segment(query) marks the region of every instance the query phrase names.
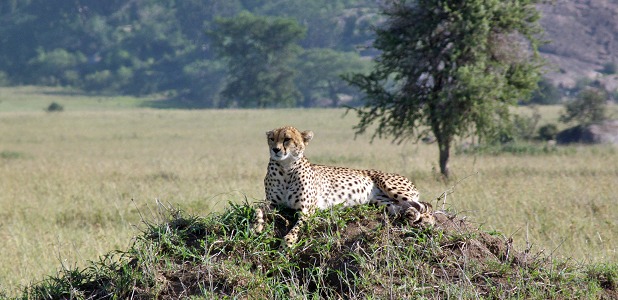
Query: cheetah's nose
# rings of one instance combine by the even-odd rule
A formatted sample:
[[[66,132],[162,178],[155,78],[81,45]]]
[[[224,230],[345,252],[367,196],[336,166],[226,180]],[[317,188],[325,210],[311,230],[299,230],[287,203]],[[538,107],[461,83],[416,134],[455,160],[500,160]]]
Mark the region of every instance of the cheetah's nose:
[[[282,150],[279,148],[272,148],[272,151],[276,154],[280,152]]]

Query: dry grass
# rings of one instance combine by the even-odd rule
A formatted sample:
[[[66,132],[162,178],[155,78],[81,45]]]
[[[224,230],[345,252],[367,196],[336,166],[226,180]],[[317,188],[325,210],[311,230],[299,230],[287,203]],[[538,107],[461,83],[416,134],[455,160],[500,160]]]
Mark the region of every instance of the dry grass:
[[[447,198],[447,207],[490,229],[514,235],[516,246],[523,248],[528,241],[534,248],[583,261],[618,262],[618,210],[614,209],[618,192],[618,149],[611,147],[570,147],[551,154],[527,155],[458,155],[453,157],[451,168],[455,178],[446,184],[436,178],[437,154],[435,145],[412,144],[394,145],[387,141],[377,140],[371,145],[366,135],[354,139],[352,128],[357,119],[352,115],[342,118],[344,110],[235,110],[165,111],[144,109],[104,110],[97,109],[71,110],[71,103],[83,101],[69,98],[63,113],[48,114],[39,109],[20,112],[10,108],[0,112],[0,241],[0,290],[14,291],[17,287],[51,274],[62,265],[80,265],[114,249],[125,249],[136,232],[133,227],[140,224],[139,213],[148,214],[156,199],[176,204],[191,213],[204,214],[220,209],[229,201],[257,200],[263,197],[263,180],[267,158],[264,131],[286,124],[314,130],[315,136],[306,153],[312,162],[362,168],[374,168],[406,175],[418,185],[424,200],[431,201],[460,180]]]

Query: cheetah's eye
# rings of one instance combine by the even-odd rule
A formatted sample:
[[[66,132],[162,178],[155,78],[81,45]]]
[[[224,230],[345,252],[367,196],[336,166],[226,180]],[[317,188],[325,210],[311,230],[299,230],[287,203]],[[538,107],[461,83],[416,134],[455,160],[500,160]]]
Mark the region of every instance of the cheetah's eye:
[[[273,139],[272,137],[268,139],[272,142],[274,142],[274,138]]]
[[[284,138],[284,143],[286,143],[290,141],[292,139],[290,138]]]

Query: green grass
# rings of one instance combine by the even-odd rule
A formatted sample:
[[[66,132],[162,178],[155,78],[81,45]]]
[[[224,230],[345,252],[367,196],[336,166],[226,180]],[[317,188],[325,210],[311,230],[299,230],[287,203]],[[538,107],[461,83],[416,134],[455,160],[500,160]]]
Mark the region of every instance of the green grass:
[[[107,103],[121,102],[122,106],[102,106],[95,97],[60,90],[57,94],[49,93],[47,88],[0,88],[0,241],[0,290],[13,296],[20,288],[63,269],[86,268],[89,260],[96,260],[115,249],[127,249],[141,221],[140,212],[149,212],[156,202],[172,203],[192,215],[205,216],[212,212],[221,212],[228,201],[263,200],[263,179],[268,158],[265,131],[287,124],[315,131],[315,136],[306,152],[311,162],[358,168],[370,168],[403,174],[418,185],[423,200],[442,208],[442,203],[434,200],[445,191],[453,189],[446,199],[445,207],[490,231],[502,232],[513,239],[515,249],[533,248],[559,260],[569,258],[579,263],[614,264],[618,261],[618,211],[614,209],[618,187],[618,149],[606,146],[569,146],[546,152],[523,145],[506,152],[453,154],[451,164],[453,179],[449,182],[442,181],[436,172],[438,155],[436,145],[405,143],[397,146],[383,139],[369,143],[369,136],[354,137],[352,128],[357,122],[356,117],[337,109],[228,110],[160,110],[144,108],[143,101],[153,100],[133,98],[126,103],[121,98],[105,97]],[[542,122],[555,122],[561,107],[541,107]],[[61,103],[66,111],[48,114],[43,110],[53,101]]]
[[[0,87],[0,112],[41,112],[48,108],[51,103],[56,103],[63,106],[65,111],[90,111],[113,110],[121,110],[132,109],[147,105],[152,101],[162,100],[162,97],[156,97],[142,98],[126,96],[114,96],[90,95],[81,91],[64,88],[54,87],[21,86],[23,87]]]
[[[572,262],[553,260],[540,254],[513,250],[507,238],[495,233],[491,235],[478,230],[456,218],[443,216],[435,228],[412,228],[403,220],[386,217],[382,209],[367,206],[318,212],[309,222],[298,245],[288,250],[280,250],[281,237],[289,227],[284,220],[293,221],[293,213],[275,210],[266,215],[269,220],[263,232],[258,235],[251,230],[255,209],[248,204],[231,205],[224,212],[204,217],[188,215],[167,207],[157,210],[158,222],[146,221],[143,233],[139,235],[128,251],[111,254],[85,268],[70,268],[26,288],[18,299],[99,299],[104,298],[173,299],[182,298],[205,299],[401,299],[424,298],[435,299],[460,298],[509,299],[571,299],[583,297],[590,299],[610,298],[618,295],[618,264],[577,265]]]

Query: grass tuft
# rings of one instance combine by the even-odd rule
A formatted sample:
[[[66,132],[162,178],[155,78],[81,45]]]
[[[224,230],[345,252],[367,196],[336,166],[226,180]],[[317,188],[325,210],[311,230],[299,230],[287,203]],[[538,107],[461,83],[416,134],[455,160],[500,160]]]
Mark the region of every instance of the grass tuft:
[[[13,151],[9,151],[5,150],[0,152],[0,159],[9,160],[24,158],[25,156],[26,155],[20,152]]]
[[[58,274],[26,288],[18,299],[173,299],[190,297],[212,299],[332,299],[485,298],[498,299],[599,298],[611,298],[617,295],[618,266],[614,264],[580,266],[569,261],[557,261],[540,255],[514,249],[511,240],[494,231],[486,232],[471,225],[462,219],[443,212],[436,213],[438,224],[430,228],[413,228],[402,218],[391,218],[381,209],[368,206],[338,208],[317,212],[307,224],[297,246],[289,250],[280,250],[282,238],[297,217],[294,212],[286,209],[267,211],[265,228],[259,235],[251,230],[256,207],[245,204],[230,204],[224,212],[203,217],[189,215],[171,207],[160,206],[156,221],[144,221],[144,229],[126,252],[114,252],[85,268],[65,268]]]

